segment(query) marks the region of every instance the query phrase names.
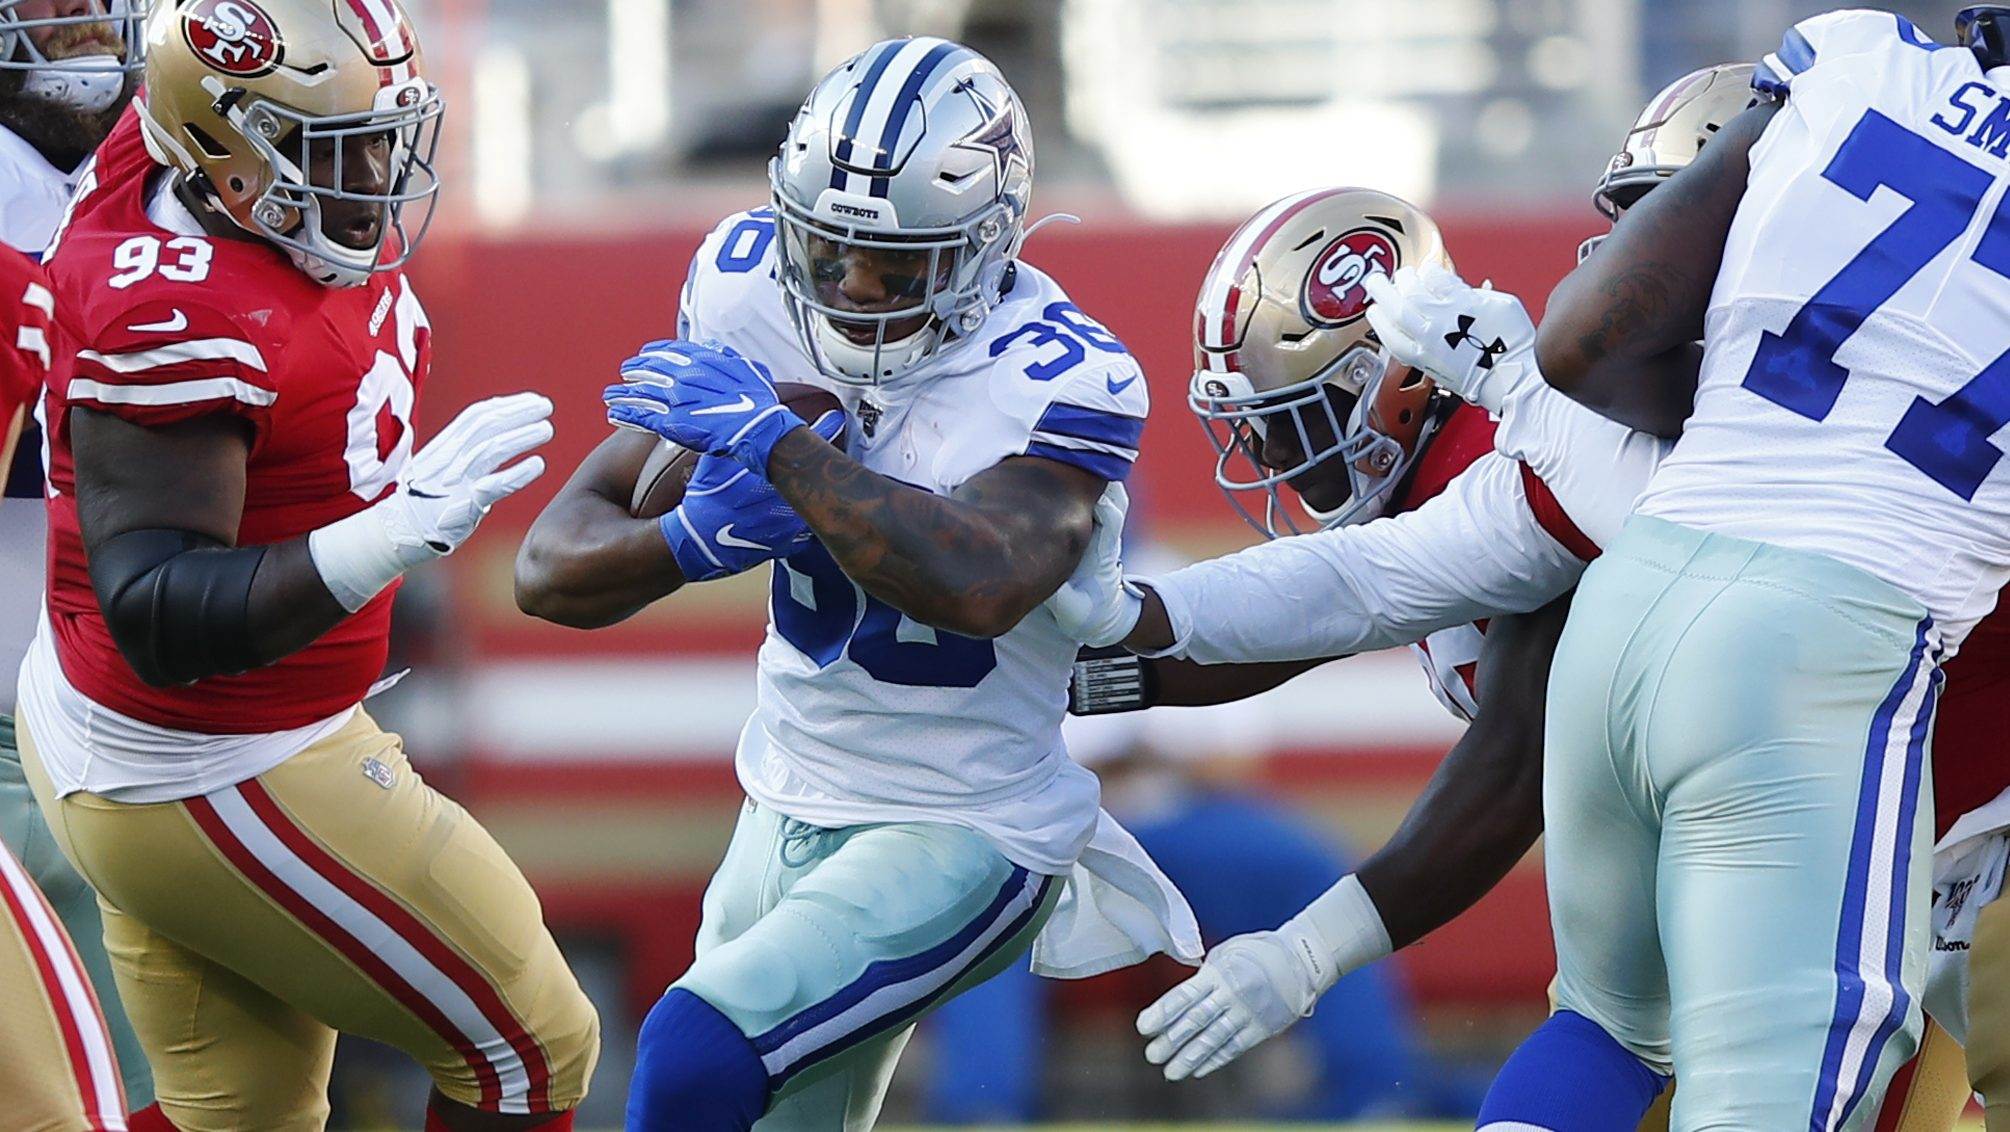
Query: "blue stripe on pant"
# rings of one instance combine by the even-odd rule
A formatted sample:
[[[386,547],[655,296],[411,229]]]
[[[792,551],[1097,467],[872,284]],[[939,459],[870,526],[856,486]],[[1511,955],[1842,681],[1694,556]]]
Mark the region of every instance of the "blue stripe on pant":
[[[1868,1091],[1883,1049],[1912,1008],[1913,998],[1904,988],[1901,968],[1906,919],[1906,883],[1925,747],[1941,677],[1938,668],[1924,665],[1933,623],[1921,620],[1907,668],[1878,709],[1867,744],[1835,958],[1838,989],[1818,1089],[1809,1117],[1810,1132],[1825,1132],[1846,1123]],[[1889,846],[1895,857],[1888,868],[1882,920],[1872,915],[1872,860],[1880,845]],[[1895,728],[1906,740],[1898,765],[1893,766],[1892,735]]]
[[[748,1038],[770,1085],[770,1101],[759,1130],[869,1128],[912,1022],[943,1001],[1022,956],[1058,900],[1061,880],[1016,866],[982,836],[961,827],[929,823],[895,823],[828,829],[807,826],[750,801],[743,812],[726,855],[707,890],[695,963],[675,984],[711,1004]]]
[[[780,1088],[797,1073],[911,1021],[937,1003],[960,976],[976,968],[1024,930],[1041,909],[1057,878],[1037,876],[1016,867],[989,907],[954,936],[917,955],[874,961],[861,977],[831,997],[752,1039],[775,1088]]]

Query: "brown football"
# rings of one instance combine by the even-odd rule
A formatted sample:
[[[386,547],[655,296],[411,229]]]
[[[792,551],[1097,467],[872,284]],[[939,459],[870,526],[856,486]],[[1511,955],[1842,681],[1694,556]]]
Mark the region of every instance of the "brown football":
[[[681,501],[697,462],[697,453],[664,439],[651,451],[638,475],[630,506],[631,514],[638,518],[657,518],[675,508]],[[775,386],[781,402],[806,421],[812,421],[825,413],[842,407],[836,396],[821,388],[803,383],[779,382]],[[836,445],[843,449],[844,441],[841,433]]]

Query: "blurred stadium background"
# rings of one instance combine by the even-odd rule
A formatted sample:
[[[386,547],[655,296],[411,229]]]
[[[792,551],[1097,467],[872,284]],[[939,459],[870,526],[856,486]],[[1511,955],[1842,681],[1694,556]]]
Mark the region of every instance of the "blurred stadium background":
[[[677,289],[697,241],[720,216],[763,201],[766,159],[815,76],[878,37],[914,32],[959,37],[997,61],[1028,103],[1039,162],[1034,213],[1076,212],[1085,223],[1043,230],[1027,250],[1144,362],[1156,402],[1134,488],[1133,537],[1167,562],[1221,552],[1251,540],[1210,483],[1208,450],[1183,406],[1192,293],[1219,243],[1239,220],[1271,198],[1314,184],[1361,183],[1406,195],[1438,214],[1463,273],[1541,300],[1600,222],[1588,191],[1640,106],[1660,85],[1701,64],[1758,58],[1793,20],[1831,5],[1780,0],[408,0],[449,100],[443,213],[417,268],[437,340],[423,432],[478,395],[529,386],[560,402],[551,476],[502,509],[449,571],[418,574],[405,590],[398,649],[415,674],[372,708],[407,735],[416,764],[483,819],[524,867],[602,1014],[607,1047],[583,1124],[618,1126],[637,1019],[688,960],[701,890],[736,816],[730,750],[751,702],[766,578],[709,586],[707,596],[592,634],[531,622],[513,608],[508,571],[518,536],[573,463],[605,434],[597,392],[634,344],[672,332]],[[890,1123],[1456,1119],[1469,1113],[1497,1061],[1541,1014],[1551,960],[1539,862],[1531,860],[1463,921],[1329,998],[1314,1022],[1209,1081],[1169,1088],[1144,1063],[1130,1020],[1179,970],[1154,965],[1077,985],[1006,979],[919,1036],[896,1080]],[[1457,730],[1404,654],[1381,654],[1334,665],[1236,710],[1161,710],[1150,721],[1106,725],[1081,741],[1107,767],[1108,799],[1203,906],[1209,939],[1275,924],[1386,835]],[[396,1055],[356,1042],[340,1058],[337,1127],[416,1126],[424,1086]],[[1952,3],[1894,5],[1933,35],[1948,35]]]

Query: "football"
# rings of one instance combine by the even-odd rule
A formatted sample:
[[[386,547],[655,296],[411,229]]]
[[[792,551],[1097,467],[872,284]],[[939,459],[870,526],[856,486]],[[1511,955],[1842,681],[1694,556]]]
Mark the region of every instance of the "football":
[[[665,439],[651,451],[639,473],[631,499],[630,510],[635,518],[657,518],[675,508],[681,501],[697,462],[697,453]],[[821,388],[803,383],[779,382],[775,386],[781,402],[809,422],[834,409],[843,410],[836,396]],[[841,450],[844,446],[844,439],[841,433],[836,443]]]

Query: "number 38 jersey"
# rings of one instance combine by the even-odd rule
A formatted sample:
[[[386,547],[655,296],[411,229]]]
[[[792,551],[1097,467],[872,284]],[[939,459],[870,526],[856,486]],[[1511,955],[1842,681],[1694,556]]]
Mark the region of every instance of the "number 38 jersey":
[[[1755,85],[1786,100],[1751,153],[1749,181],[1728,239],[1706,322],[1706,350],[1694,414],[1641,501],[1639,511],[1686,525],[1823,554],[1860,568],[1920,600],[1938,624],[1942,645],[1952,649],[1990,607],[2010,568],[2010,469],[1998,438],[2010,415],[2010,90],[1984,74],[1972,52],[1935,45],[1902,17],[1861,10],[1831,13],[1799,23],[1757,70]]]
[[[1067,872],[1095,826],[1099,791],[1093,776],[1068,760],[1059,734],[1075,646],[1043,606],[995,641],[964,637],[917,623],[854,584],[816,542],[774,566],[768,633],[759,655],[758,708],[742,736],[736,764],[749,796],[801,821],[830,826],[889,820],[936,820],[974,828],[1020,865],[1052,875]],[[848,411],[847,450],[876,473],[943,495],[1004,459],[1029,455],[1072,464],[1108,481],[1123,480],[1136,456],[1148,403],[1142,373],[1121,343],[1074,306],[1050,278],[1021,262],[1001,303],[967,343],[894,382],[868,389],[829,382],[799,344],[775,278],[774,223],[766,208],[729,217],[704,241],[693,262],[681,303],[680,334],[693,339],[716,339],[771,367],[776,380],[816,383],[838,395]]]
[[[264,668],[166,689],[143,685],[116,650],[92,589],[78,524],[69,425],[74,410],[90,409],[152,427],[223,412],[241,419],[251,440],[239,544],[288,540],[362,509],[387,493],[411,451],[414,399],[430,364],[430,330],[404,275],[389,271],[351,289],[323,289],[267,244],[207,237],[162,185],[165,172],[144,149],[136,118],[129,110],[97,153],[47,263],[64,332],[75,349],[74,364],[55,366],[48,394],[50,554],[48,615],[63,676],[94,703],[156,727],[213,734],[259,734],[305,727],[351,708],[363,698],[386,664],[393,585],[307,647]]]

